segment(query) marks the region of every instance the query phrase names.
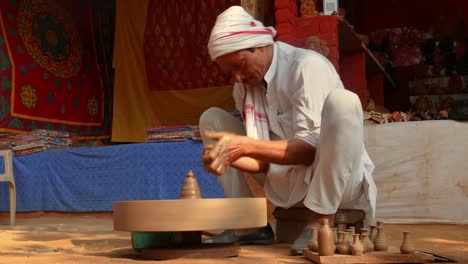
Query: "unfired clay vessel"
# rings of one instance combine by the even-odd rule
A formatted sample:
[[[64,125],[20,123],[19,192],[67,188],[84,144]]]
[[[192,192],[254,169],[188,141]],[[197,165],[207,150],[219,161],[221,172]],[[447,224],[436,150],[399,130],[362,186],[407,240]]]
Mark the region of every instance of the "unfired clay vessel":
[[[358,234],[354,234],[353,244],[351,246],[351,254],[357,256],[361,256],[363,253],[363,246],[359,238],[360,235]]]
[[[321,225],[318,231],[318,251],[320,256],[330,256],[334,255],[335,248],[333,232],[329,225],[328,219],[322,219],[320,223]]]
[[[400,247],[400,252],[403,254],[410,254],[414,253],[415,250],[410,240],[409,239],[409,232],[407,231],[403,231],[403,238],[402,243]]]
[[[377,229],[375,225],[370,225],[370,229],[371,227],[370,232],[369,238],[372,242],[374,241],[376,236],[377,236]]]
[[[184,181],[183,189],[182,187],[180,198],[183,199],[200,199],[201,195],[197,180],[196,179],[193,173],[190,169]]]
[[[389,248],[388,247],[385,234],[383,228],[378,226],[377,229],[377,235],[374,241],[374,247],[375,251],[385,251]]]
[[[338,254],[349,255],[351,254],[351,250],[350,245],[351,245],[350,238],[350,234],[352,234],[348,231],[341,231],[343,235],[343,237],[341,243],[337,245],[336,250]]]
[[[362,243],[364,248],[364,252],[370,252],[374,251],[374,245],[370,239],[369,238],[368,230],[366,229],[361,229],[361,243]]]

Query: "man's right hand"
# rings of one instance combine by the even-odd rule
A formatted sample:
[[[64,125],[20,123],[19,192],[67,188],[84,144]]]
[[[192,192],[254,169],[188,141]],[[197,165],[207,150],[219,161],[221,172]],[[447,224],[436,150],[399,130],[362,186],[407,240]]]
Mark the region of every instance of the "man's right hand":
[[[217,154],[213,152],[213,149],[214,145],[209,144],[211,145],[206,145],[203,150],[201,157],[202,163],[204,168],[207,173],[211,173],[216,175],[219,176],[223,175],[228,165],[224,155],[214,155]]]
[[[248,152],[246,150],[254,148],[255,144],[261,142],[257,140],[244,136],[222,131],[218,132],[209,131],[205,131],[204,136],[210,140],[215,141],[215,143],[211,145],[206,145],[201,156],[202,162],[206,172],[215,174],[215,175],[219,176],[223,175],[227,167],[230,166],[245,171],[255,173],[262,172],[266,172],[268,168],[268,164],[266,161],[258,160],[253,157],[247,156]]]

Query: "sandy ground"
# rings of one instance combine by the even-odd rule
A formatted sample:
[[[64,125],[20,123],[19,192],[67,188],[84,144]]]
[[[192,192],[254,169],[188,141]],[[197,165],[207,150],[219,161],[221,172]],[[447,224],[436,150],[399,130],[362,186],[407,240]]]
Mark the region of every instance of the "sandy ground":
[[[299,256],[294,257],[288,256],[289,244],[277,244],[269,246],[242,246],[239,257],[220,259],[181,259],[160,261],[146,260],[141,258],[138,252],[134,251],[131,247],[130,233],[113,231],[112,218],[111,213],[22,213],[18,214],[16,226],[8,226],[8,214],[0,213],[0,263],[25,263],[29,264],[44,263],[142,263],[247,263],[312,263],[308,260]],[[417,249],[427,251],[457,260],[461,263],[468,263],[468,225],[394,225],[386,224],[386,233],[391,246],[397,247],[401,241],[401,231],[407,230],[412,232],[412,237]]]

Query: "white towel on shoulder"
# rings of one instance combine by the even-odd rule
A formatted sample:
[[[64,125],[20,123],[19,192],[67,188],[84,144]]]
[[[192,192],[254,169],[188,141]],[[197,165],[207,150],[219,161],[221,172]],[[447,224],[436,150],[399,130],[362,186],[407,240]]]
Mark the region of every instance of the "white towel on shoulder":
[[[244,89],[243,115],[247,136],[257,139],[266,140],[270,140],[269,134],[269,130],[268,117],[266,113],[267,106],[265,93],[263,87],[258,87],[247,89],[242,85]]]

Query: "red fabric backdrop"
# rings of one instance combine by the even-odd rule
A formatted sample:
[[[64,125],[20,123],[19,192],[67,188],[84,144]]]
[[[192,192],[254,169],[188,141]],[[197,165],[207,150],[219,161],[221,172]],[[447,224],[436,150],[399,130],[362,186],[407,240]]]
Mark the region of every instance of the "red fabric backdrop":
[[[5,37],[9,50],[9,55],[13,65],[12,94],[12,115],[37,120],[76,124],[100,125],[103,117],[102,107],[103,91],[96,60],[91,24],[90,11],[87,5],[82,5],[74,1],[45,1],[23,0],[15,3],[10,1],[1,1],[2,20]],[[75,23],[79,19],[86,23]]]
[[[161,0],[157,1],[149,1],[144,38],[144,50],[148,82],[150,90],[179,90],[220,86],[229,84],[228,80],[211,61],[206,46],[213,26],[217,16],[230,6],[240,4],[240,0],[194,0],[190,1],[182,0]]]
[[[91,12],[92,8],[90,1],[32,0],[22,0],[20,1],[0,1],[2,36],[0,47],[0,75],[3,81],[1,98],[2,108],[2,119],[0,125],[0,130],[16,130],[20,132],[40,128],[68,131],[81,136],[110,136],[108,120],[104,120],[104,110],[103,106],[104,94],[99,68],[97,63],[93,32]]]

